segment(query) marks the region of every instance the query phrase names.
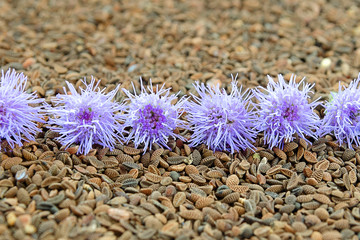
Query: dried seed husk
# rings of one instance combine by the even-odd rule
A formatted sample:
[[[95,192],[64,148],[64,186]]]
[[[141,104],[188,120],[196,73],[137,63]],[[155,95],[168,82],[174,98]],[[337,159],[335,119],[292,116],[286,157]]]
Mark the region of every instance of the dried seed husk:
[[[317,159],[318,158],[314,155],[315,154],[309,151],[307,149],[304,153],[304,157],[306,161],[313,164],[318,162]]]
[[[223,198],[222,202],[229,204],[236,202],[237,202],[240,197],[240,193],[238,192],[234,192],[232,193],[231,193],[227,195]]]
[[[284,146],[283,150],[285,153],[295,150],[298,146],[299,145],[295,142],[288,142],[290,143],[285,143]]]

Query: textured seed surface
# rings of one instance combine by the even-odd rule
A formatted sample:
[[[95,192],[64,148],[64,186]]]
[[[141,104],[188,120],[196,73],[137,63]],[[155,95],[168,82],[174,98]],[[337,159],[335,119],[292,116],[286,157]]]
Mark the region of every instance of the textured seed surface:
[[[306,114],[295,116],[305,103],[312,103],[319,98],[324,103],[338,96],[339,82],[346,99],[356,99],[344,90],[357,75],[360,67],[360,17],[357,3],[351,0],[333,1],[262,1],[258,0],[226,1],[183,0],[129,1],[104,0],[90,1],[1,1],[0,30],[0,63],[2,70],[14,69],[27,77],[26,85],[9,86],[40,98],[50,106],[56,106],[56,97],[76,98],[75,91],[83,96],[93,75],[98,95],[110,93],[111,99],[101,99],[94,103],[100,107],[100,113],[93,112],[93,94],[86,102],[91,113],[83,123],[90,126],[88,134],[93,134],[91,150],[86,154],[78,153],[83,134],[65,146],[63,140],[71,135],[60,135],[55,128],[68,127],[68,131],[83,131],[71,117],[80,110],[73,100],[68,108],[69,120],[65,125],[50,124],[49,120],[57,117],[46,113],[42,120],[30,123],[40,128],[32,133],[32,139],[21,131],[18,136],[7,136],[7,131],[16,130],[15,111],[10,111],[10,105],[22,103],[14,96],[5,98],[9,91],[2,77],[0,86],[1,147],[0,151],[0,239],[97,239],[101,240],[154,239],[309,239],[322,240],[359,238],[360,204],[360,150],[353,140],[351,149],[346,134],[339,136],[332,131],[316,139],[303,132],[302,125],[314,130]],[[231,83],[230,74],[237,74],[238,86],[244,90],[266,87],[269,82],[265,75],[269,75],[278,84],[277,73],[281,73],[287,86],[292,77],[297,85],[302,79],[312,87],[308,97],[302,83],[298,87],[306,102],[300,101],[286,89],[270,107],[265,120],[256,113],[250,121],[246,116],[256,110],[251,102],[243,101],[249,94],[237,94]],[[275,129],[283,123],[289,128],[300,126],[289,138],[272,146],[268,132],[261,131],[248,139],[243,127],[269,120],[273,116],[281,120],[268,127]],[[120,128],[103,128],[107,116],[105,103],[125,104],[110,115],[117,118]],[[204,120],[204,124],[190,123],[189,101],[199,102],[196,112],[203,114],[195,120]],[[322,120],[329,112],[324,108],[327,104],[317,104],[311,110]],[[150,104],[158,110],[139,118],[144,104]],[[210,87],[199,95],[193,82]],[[146,117],[151,123],[148,133],[134,129],[144,127]],[[131,116],[125,118],[130,103],[137,103]],[[119,86],[135,95],[129,100]],[[13,147],[6,141],[24,138]],[[251,150],[242,145],[249,140],[255,146]],[[152,137],[145,152],[143,139]],[[291,119],[300,117],[301,124],[293,125]],[[120,129],[128,119],[137,122]],[[358,120],[356,110],[348,120]],[[296,104],[287,110],[284,101]],[[133,133],[141,139],[137,143],[132,140]],[[120,138],[109,145],[114,134]],[[68,88],[66,81],[74,86],[75,92]],[[249,96],[255,105],[263,103]],[[273,93],[260,90],[268,98]],[[109,135],[98,136],[102,129]],[[222,92],[212,92],[217,85]],[[164,105],[169,96],[172,103]],[[30,107],[42,106],[41,102]]]

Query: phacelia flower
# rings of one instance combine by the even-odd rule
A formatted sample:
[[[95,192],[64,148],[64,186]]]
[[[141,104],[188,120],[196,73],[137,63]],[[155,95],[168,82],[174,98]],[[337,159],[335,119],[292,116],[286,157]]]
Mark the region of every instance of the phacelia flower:
[[[360,132],[360,91],[359,87],[360,77],[360,73],[358,78],[350,83],[348,88],[344,87],[339,84],[339,88],[338,93],[331,93],[331,100],[325,104],[325,115],[322,121],[322,125],[319,131],[319,135],[333,134],[341,145],[344,141],[349,146],[347,147],[352,148],[352,143],[355,143],[358,147],[360,144],[360,138],[359,140]]]
[[[319,127],[320,120],[317,114],[312,110],[319,104],[318,99],[310,103],[309,100],[312,87],[315,86],[304,82],[304,77],[298,84],[295,81],[296,76],[292,75],[288,84],[286,83],[282,75],[278,75],[278,81],[277,83],[268,75],[269,82],[266,88],[260,87],[254,90],[254,94],[257,100],[256,106],[257,108],[256,112],[258,116],[255,126],[258,131],[264,133],[264,143],[269,145],[270,150],[274,147],[283,148],[284,142],[291,142],[294,138],[294,134],[297,133],[299,137],[304,139],[309,142],[306,138],[306,136],[317,138],[317,131]],[[302,89],[299,89],[300,85]]]
[[[4,75],[3,69],[2,72],[0,87],[0,136],[2,140],[6,140],[10,147],[14,148],[15,144],[22,147],[22,140],[28,141],[31,140],[35,140],[34,135],[40,130],[37,125],[37,122],[43,122],[42,108],[39,104],[43,102],[43,99],[38,99],[35,93],[30,94],[25,92],[25,88],[27,83],[27,77],[22,73],[17,73],[13,70],[9,69]]]
[[[225,89],[220,89],[219,84],[214,87],[206,86],[197,82],[194,86],[199,96],[192,95],[194,101],[187,102],[187,118],[190,124],[193,133],[190,140],[190,146],[196,146],[202,144],[206,144],[211,150],[230,151],[231,153],[248,148],[254,149],[253,143],[256,133],[253,128],[255,117],[253,112],[249,111],[252,106],[250,101],[251,95],[250,91],[241,92],[242,87],[238,88],[236,78],[233,77],[231,94],[227,94]]]
[[[170,137],[185,140],[182,136],[173,132],[177,128],[187,129],[186,122],[180,119],[180,118],[183,113],[183,106],[187,99],[183,97],[178,100],[175,105],[171,103],[177,99],[177,94],[170,94],[170,89],[164,89],[164,85],[159,89],[158,85],[156,86],[156,90],[154,91],[152,84],[146,88],[144,87],[141,79],[140,78],[141,87],[141,91],[138,96],[133,84],[134,94],[125,89],[123,89],[128,98],[129,105],[127,105],[127,110],[124,116],[125,120],[125,127],[131,128],[125,142],[132,141],[136,147],[143,144],[144,153],[148,148],[152,149],[152,144],[156,143],[161,146],[168,148],[167,144]]]
[[[74,143],[79,144],[78,153],[83,154],[87,154],[92,149],[92,145],[96,144],[113,149],[116,142],[121,140],[122,129],[119,120],[121,120],[121,116],[119,113],[123,110],[123,105],[112,101],[120,86],[108,93],[104,93],[105,89],[100,90],[99,86],[100,80],[96,84],[93,76],[89,85],[84,78],[83,83],[86,87],[85,89],[80,87],[80,93],[77,92],[75,88],[71,83],[67,82],[66,83],[71,93],[67,93],[64,87],[65,94],[59,94],[51,100],[55,105],[54,107],[48,106],[47,111],[54,116],[49,119],[49,123],[53,125],[49,128],[61,135],[57,139],[59,142],[67,147]]]

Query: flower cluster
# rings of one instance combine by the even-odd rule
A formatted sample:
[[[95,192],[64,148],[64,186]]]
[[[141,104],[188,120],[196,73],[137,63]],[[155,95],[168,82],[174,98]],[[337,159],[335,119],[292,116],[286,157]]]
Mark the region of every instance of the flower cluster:
[[[290,79],[289,83],[286,83],[282,75],[279,75],[277,84],[272,78],[268,76],[269,82],[266,88],[260,87],[255,90],[254,93],[257,102],[256,106],[257,108],[256,112],[258,116],[255,127],[258,131],[264,133],[264,140],[265,144],[268,144],[270,149],[276,147],[283,148],[284,143],[292,141],[294,138],[294,134],[296,134],[307,141],[306,136],[317,138],[317,132],[320,122],[319,116],[312,110],[319,104],[317,99],[309,104],[309,101],[311,90],[314,85],[306,84],[303,79],[298,83],[294,82],[296,78],[293,74]],[[300,90],[300,86],[303,88]]]
[[[241,88],[238,90],[236,78],[233,77],[232,86],[232,90],[230,94],[226,93],[225,89],[220,90],[219,85],[212,87],[197,83],[194,86],[199,96],[192,95],[194,101],[187,102],[187,118],[190,124],[193,133],[190,140],[191,146],[196,146],[204,143],[210,148],[214,150],[224,150],[232,152],[230,153],[248,148],[255,148],[252,144],[257,134],[253,129],[255,118],[254,112],[249,111],[251,94],[248,90],[241,94]]]
[[[151,149],[154,142],[162,146],[168,148],[167,144],[169,137],[177,138],[185,140],[182,136],[173,132],[177,128],[187,128],[186,122],[180,118],[184,111],[183,106],[187,98],[181,98],[174,104],[171,103],[177,100],[177,95],[173,94],[170,94],[170,89],[164,89],[164,85],[159,89],[157,85],[155,91],[154,90],[152,84],[146,89],[143,85],[142,79],[140,80],[141,86],[141,91],[138,96],[133,84],[134,94],[130,93],[130,91],[123,89],[128,98],[127,100],[129,103],[125,111],[124,117],[126,120],[123,126],[131,128],[130,132],[126,139],[126,143],[133,141],[136,147],[143,143],[144,153],[148,148]]]
[[[0,87],[0,136],[2,140],[6,140],[10,147],[14,148],[15,144],[22,147],[22,141],[35,140],[34,135],[40,130],[37,125],[37,122],[43,122],[42,108],[40,105],[43,101],[43,99],[38,99],[35,93],[30,94],[25,92],[25,88],[27,83],[27,77],[22,73],[17,73],[13,70],[9,69],[6,73],[2,72]]]
[[[340,145],[346,142],[349,148],[352,148],[352,143],[355,143],[358,147],[360,144],[360,89],[359,91],[360,73],[358,78],[351,82],[348,88],[344,87],[339,83],[339,88],[338,93],[331,93],[331,97],[332,99],[325,104],[325,115],[323,121],[323,126],[319,131],[319,135],[321,136],[332,133],[336,138],[340,144]]]
[[[59,94],[51,101],[56,105],[52,108],[49,104],[46,111],[54,117],[49,119],[50,128],[61,135],[56,139],[67,147],[74,143],[79,143],[78,153],[85,154],[89,153],[93,144],[96,144],[113,149],[115,142],[121,140],[122,132],[122,128],[119,122],[122,118],[120,113],[123,109],[123,105],[112,101],[115,95],[118,91],[119,87],[106,94],[104,93],[105,89],[100,90],[99,85],[100,82],[95,83],[95,79],[92,77],[90,84],[86,84],[86,79],[82,80],[86,88],[80,88],[80,93],[78,93],[73,85],[66,81],[70,94]]]
[[[52,99],[53,106],[37,98],[35,93],[30,94],[25,92],[27,77],[12,70],[2,71],[0,86],[0,137],[13,148],[16,144],[21,146],[23,141],[34,140],[34,136],[39,130],[37,123],[44,122],[45,114],[50,117],[46,126],[59,134],[58,141],[66,147],[75,144],[79,144],[78,153],[85,154],[89,153],[94,144],[113,149],[117,142],[133,143],[137,147],[142,147],[145,151],[152,148],[153,144],[168,148],[168,139],[172,138],[190,142],[190,146],[195,147],[203,143],[212,150],[228,151],[232,153],[249,148],[254,149],[254,140],[259,132],[263,135],[264,142],[270,149],[274,147],[283,148],[284,143],[292,141],[297,136],[309,142],[309,137],[316,139],[320,135],[333,134],[341,144],[345,141],[351,149],[351,144],[360,145],[360,75],[346,88],[340,85],[338,93],[332,93],[332,100],[325,103],[325,116],[322,121],[314,110],[321,103],[317,100],[311,102],[309,96],[314,85],[305,83],[303,78],[298,84],[292,75],[287,83],[280,74],[276,83],[270,76],[267,88],[260,87],[242,92],[242,87],[238,88],[235,76],[232,80],[232,89],[229,94],[218,86],[212,87],[197,83],[193,84],[197,93],[191,95],[192,101],[187,97],[178,98],[178,94],[170,94],[170,89],[151,85],[145,87],[140,79],[140,94],[133,85],[134,94],[124,88],[123,90],[127,97],[126,103],[119,103],[113,100],[120,86],[106,94],[93,77],[89,84],[83,79],[84,88],[80,88],[79,93],[72,84],[66,82],[69,91],[58,95]],[[178,133],[181,129],[190,130],[191,134],[188,139]]]

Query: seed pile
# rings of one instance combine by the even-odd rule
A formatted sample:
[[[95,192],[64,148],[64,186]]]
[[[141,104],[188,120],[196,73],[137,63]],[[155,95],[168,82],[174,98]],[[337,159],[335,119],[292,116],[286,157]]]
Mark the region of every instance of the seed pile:
[[[171,151],[158,147],[143,155],[141,150],[130,146],[118,145],[112,152],[107,149],[94,149],[87,155],[76,155],[76,147],[63,150],[58,142],[54,141],[55,133],[47,131],[42,141],[38,139],[12,151],[1,155],[0,182],[1,234],[6,239],[12,236],[18,239],[29,237],[44,239],[51,239],[67,236],[71,238],[102,237],[106,239],[129,239],[133,236],[142,239],[166,238],[189,239],[197,236],[207,239],[221,239],[226,236],[231,238],[268,237],[272,239],[283,239],[296,235],[305,238],[321,239],[329,235],[346,238],[356,237],[360,230],[360,193],[358,189],[360,156],[360,150],[341,149],[330,137],[320,139],[311,146],[301,140],[286,144],[283,151],[275,147],[272,151],[258,147],[255,153],[249,151],[242,154],[229,155],[222,152],[213,152],[202,146],[192,149],[181,141],[173,142]]]
[[[1,147],[0,170],[0,239],[103,239],[273,239],[358,239],[360,230],[359,148],[351,150],[338,145],[331,136],[326,136],[309,145],[298,139],[285,145],[285,149],[265,150],[261,136],[256,140],[256,153],[248,152],[232,154],[208,151],[203,145],[192,148],[179,140],[171,143],[171,151],[155,146],[145,154],[133,145],[116,145],[113,151],[95,146],[87,156],[77,154],[77,147],[65,149],[55,139],[57,134],[43,127],[36,139],[19,148],[11,148],[5,144]],[[294,72],[300,79],[305,75],[309,83],[315,83],[315,99],[337,89],[339,80],[346,84],[358,75],[360,63],[359,34],[359,8],[354,1],[261,1],[255,0],[233,1],[170,1],[116,1],[108,0],[80,1],[19,1],[0,1],[0,33],[0,65],[2,69],[14,68],[29,77],[27,92],[35,92],[47,101],[58,93],[62,93],[66,79],[78,89],[81,84],[81,77],[93,75],[101,79],[101,86],[112,92],[120,82],[125,89],[130,89],[130,83],[141,76],[146,84],[151,77],[154,84],[163,84],[184,95],[191,93],[194,79],[212,85],[219,83],[229,91],[231,73],[239,73],[238,81],[247,88],[267,84],[266,75],[274,76],[281,72],[287,81]],[[119,101],[124,96],[115,96]]]

